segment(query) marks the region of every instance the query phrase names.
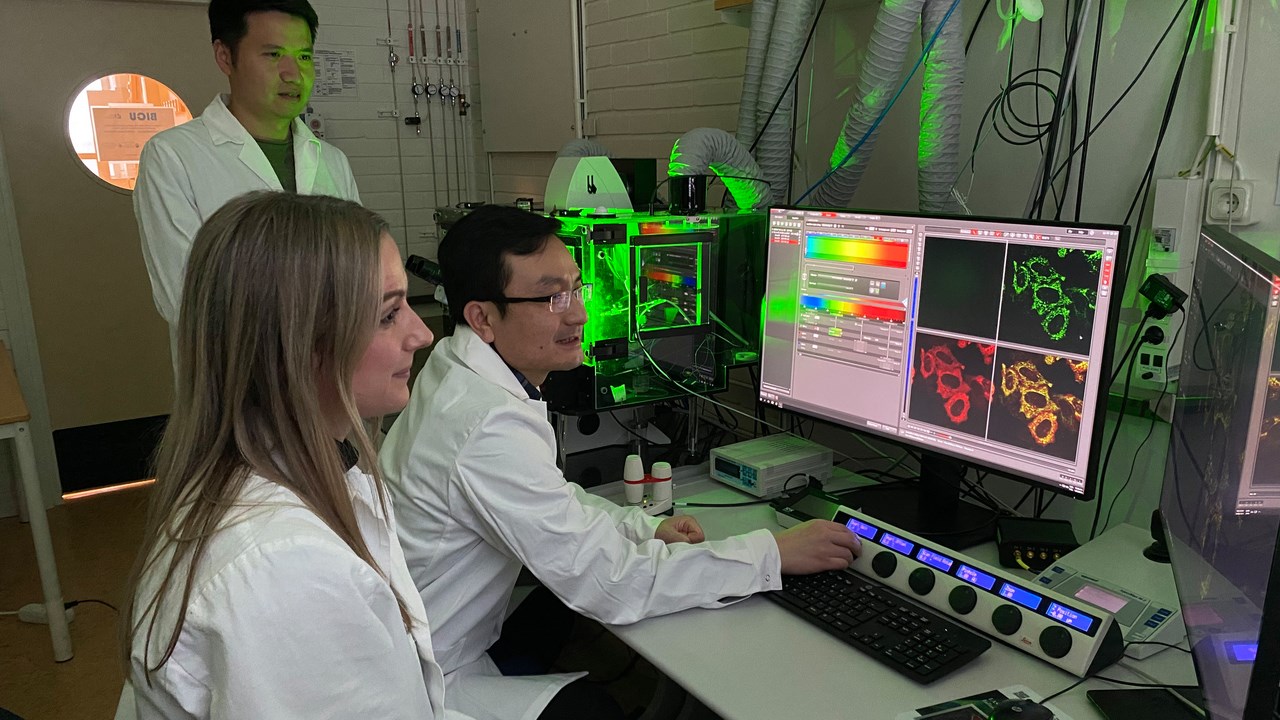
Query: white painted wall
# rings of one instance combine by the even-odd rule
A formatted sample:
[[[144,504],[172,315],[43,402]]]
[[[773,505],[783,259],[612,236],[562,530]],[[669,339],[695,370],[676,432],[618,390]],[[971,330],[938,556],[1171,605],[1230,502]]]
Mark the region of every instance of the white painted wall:
[[[1244,178],[1253,180],[1257,191],[1253,199],[1254,216],[1258,219],[1257,224],[1234,230],[1242,237],[1275,256],[1280,256],[1280,190],[1277,186],[1277,175],[1280,171],[1280,134],[1277,130],[1276,117],[1280,110],[1280,83],[1276,83],[1275,72],[1280,65],[1280,8],[1270,0],[1250,0],[1242,25],[1246,32],[1243,66],[1243,90],[1238,97],[1239,113],[1237,118],[1227,117],[1225,143],[1236,151]]]

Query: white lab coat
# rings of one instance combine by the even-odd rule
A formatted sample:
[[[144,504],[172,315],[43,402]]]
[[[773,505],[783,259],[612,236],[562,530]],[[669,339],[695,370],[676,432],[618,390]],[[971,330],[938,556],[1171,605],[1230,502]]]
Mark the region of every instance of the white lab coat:
[[[418,720],[460,716],[443,711],[444,679],[433,652],[427,617],[408,571],[396,536],[394,514],[384,514],[371,477],[354,468],[347,475],[361,535],[387,580],[362,560],[291,491],[258,476],[251,477],[238,503],[209,542],[200,561],[182,631],[172,656],[147,680],[142,673],[146,623],[136,636],[131,652],[131,680],[140,720],[214,718],[333,719],[366,718]],[[151,639],[150,664],[164,653],[181,596],[182,576],[175,576],[176,593],[158,607],[161,620]],[[143,578],[135,618],[144,613],[161,577],[154,569]],[[392,587],[403,598],[414,620],[411,633],[406,633]],[[164,568],[173,551],[169,548],[158,567]]]
[[[233,197],[255,190],[283,190],[280,181],[257,143],[226,106],[224,96],[215,97],[199,118],[154,135],[142,150],[133,201],[155,305],[171,328],[171,346],[178,318],[186,264],[196,233],[205,220]],[[300,119],[293,120],[292,129],[297,193],[328,195],[359,202],[359,195],[347,158],[339,149],[317,138]]]
[[[405,557],[433,625],[433,637],[448,689],[446,704],[481,719],[536,718],[559,689],[580,675],[503,677],[485,652],[499,636],[512,590],[522,563],[570,608],[602,622],[620,625],[693,607],[719,607],[759,591],[780,588],[780,557],[773,535],[765,530],[712,543],[667,545],[653,537],[659,521],[634,508],[621,508],[566,481],[556,464],[554,435],[543,402],[530,399],[502,359],[467,326],[437,344],[418,378],[409,404],[386,436],[379,460],[396,509]]]

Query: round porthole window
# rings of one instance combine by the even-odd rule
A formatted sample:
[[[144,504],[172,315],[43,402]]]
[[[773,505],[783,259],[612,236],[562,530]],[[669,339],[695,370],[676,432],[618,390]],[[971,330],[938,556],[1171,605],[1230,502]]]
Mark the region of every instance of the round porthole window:
[[[136,182],[140,155],[143,146],[152,135],[191,120],[192,115],[185,102],[173,91],[161,82],[141,74],[117,73],[104,76],[87,84],[72,102],[68,112],[67,133],[73,151],[89,173],[115,187],[132,190]]]

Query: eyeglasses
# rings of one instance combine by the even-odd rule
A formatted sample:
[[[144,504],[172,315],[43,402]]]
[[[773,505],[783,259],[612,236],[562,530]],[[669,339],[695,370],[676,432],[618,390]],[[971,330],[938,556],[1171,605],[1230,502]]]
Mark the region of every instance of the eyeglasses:
[[[563,291],[548,296],[532,297],[502,297],[494,298],[493,302],[516,303],[547,303],[549,311],[556,314],[564,313],[569,309],[572,301],[577,300],[585,304],[591,300],[593,284],[588,283],[569,291]]]

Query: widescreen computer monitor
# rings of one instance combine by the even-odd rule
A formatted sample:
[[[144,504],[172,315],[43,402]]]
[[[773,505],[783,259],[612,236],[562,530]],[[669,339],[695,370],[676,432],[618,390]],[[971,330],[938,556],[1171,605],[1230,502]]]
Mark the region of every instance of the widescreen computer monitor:
[[[761,401],[890,438],[926,451],[925,474],[963,472],[958,463],[985,468],[1077,498],[1092,498],[1118,310],[1122,300],[1127,231],[1122,227],[772,207],[770,217],[760,385]],[[925,534],[949,534],[973,522],[947,513],[933,517],[883,517]],[[892,514],[903,502],[895,498],[870,514]],[[925,487],[924,496],[948,492],[945,486]]]
[[[1280,262],[1220,228],[1205,228],[1199,240],[1191,295],[1186,304],[1185,339],[1161,504],[1170,557],[1189,641],[1210,719],[1221,720],[1274,719],[1280,687],[1280,585],[1280,502],[1276,502],[1280,475],[1280,368],[1277,326],[1280,322]]]

